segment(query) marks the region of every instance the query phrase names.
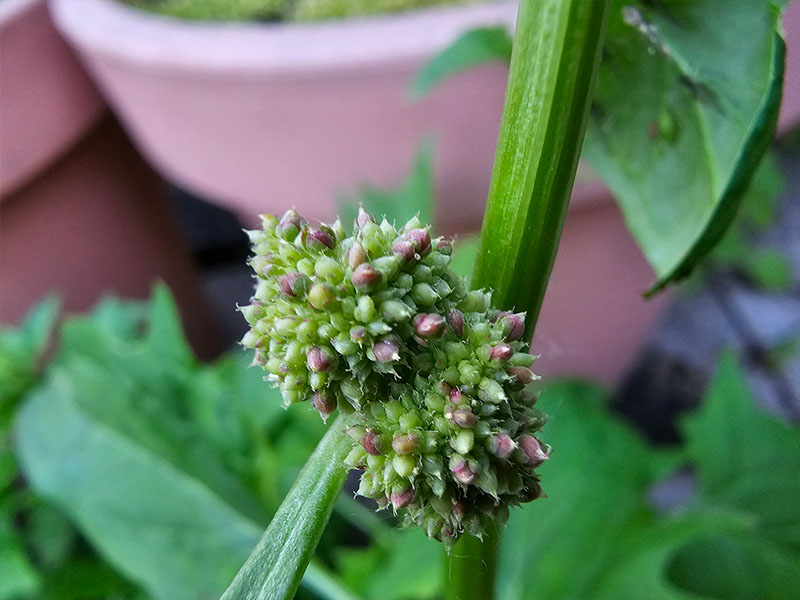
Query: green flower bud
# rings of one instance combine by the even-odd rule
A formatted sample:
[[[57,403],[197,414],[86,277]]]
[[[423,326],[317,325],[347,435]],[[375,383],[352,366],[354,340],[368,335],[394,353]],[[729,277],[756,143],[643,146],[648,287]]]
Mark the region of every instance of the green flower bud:
[[[305,295],[310,283],[308,276],[296,272],[286,274],[279,279],[279,285],[281,294],[286,297],[297,298],[303,298]]]

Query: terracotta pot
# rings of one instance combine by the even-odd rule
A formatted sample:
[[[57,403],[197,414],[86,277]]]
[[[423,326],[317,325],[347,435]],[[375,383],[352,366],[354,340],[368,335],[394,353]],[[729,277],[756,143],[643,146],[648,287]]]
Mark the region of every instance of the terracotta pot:
[[[55,161],[84,135],[104,111],[104,102],[67,45],[61,38],[51,23],[44,0],[3,0],[0,5],[0,102],[2,109],[2,134],[0,138],[0,198],[6,198]]]
[[[104,101],[70,49],[52,25],[45,0],[0,0],[0,255],[0,323],[17,323],[45,294],[59,294],[67,311],[88,310],[102,295],[110,293],[131,297],[147,297],[154,281],[166,279],[179,300],[190,337],[199,353],[207,358],[220,349],[215,331],[210,327],[191,259],[168,208],[159,179],[138,155],[120,127],[108,113]]]

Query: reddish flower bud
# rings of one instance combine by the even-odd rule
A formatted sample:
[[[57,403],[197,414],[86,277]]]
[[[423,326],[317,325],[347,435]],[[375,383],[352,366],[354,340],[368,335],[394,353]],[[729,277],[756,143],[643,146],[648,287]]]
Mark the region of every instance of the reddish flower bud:
[[[363,229],[368,223],[376,221],[375,219],[360,206],[358,210],[357,216],[355,220],[355,225],[359,228]]]
[[[404,239],[412,243],[413,246],[417,253],[422,254],[426,253],[431,248],[431,241],[428,229],[418,228],[409,231],[404,234]]]
[[[488,448],[491,453],[501,459],[506,459],[512,454],[517,445],[508,434],[504,432],[501,432],[496,435],[489,438],[488,444]]]
[[[396,361],[400,359],[398,344],[393,341],[387,340],[383,340],[374,344],[372,348],[373,353],[377,361],[385,363]]]
[[[351,277],[351,280],[353,284],[358,291],[367,291],[374,288],[381,281],[381,274],[368,263],[360,263],[354,271]]]
[[[536,438],[530,435],[523,435],[518,439],[518,443],[526,462],[531,465],[536,466],[547,460],[548,456],[541,444]]]
[[[421,313],[416,316],[414,320],[414,330],[419,337],[428,339],[438,337],[444,332],[445,325],[445,321],[439,314],[429,314]]]
[[[507,341],[515,341],[522,337],[524,332],[525,320],[525,313],[513,313],[508,311],[504,311],[497,314],[494,319],[495,321],[499,320],[503,324],[505,332],[505,337]]]
[[[468,400],[460,389],[456,388],[451,388],[449,395],[450,402],[456,405],[460,404]]]
[[[367,431],[361,439],[360,443],[369,454],[374,455],[382,455],[379,447],[379,440],[377,436],[371,431]]]
[[[527,489],[523,490],[522,499],[523,502],[527,502],[535,500],[539,498],[546,498],[547,496],[543,491],[539,482],[536,481],[528,485]]]
[[[463,335],[464,321],[464,317],[462,312],[456,309],[454,309],[448,314],[447,318],[447,322],[457,337],[461,337]]]
[[[335,245],[335,237],[333,233],[328,227],[324,229],[318,229],[310,230],[305,238],[304,242],[306,247],[313,250],[333,249]]]
[[[438,386],[439,390],[439,393],[445,396],[445,397],[449,397],[453,389],[450,385],[443,381],[441,382],[440,382]]]
[[[464,459],[460,459],[451,465],[451,470],[458,481],[463,484],[468,485],[475,481],[476,475],[474,471],[470,467],[468,461]]]
[[[350,336],[352,340],[357,342],[361,341],[365,339],[366,333],[365,327],[361,326],[353,326],[350,331]]]
[[[410,434],[403,434],[405,435],[400,435],[394,438],[392,442],[392,448],[397,454],[404,455],[413,453],[416,449],[419,441],[417,436]]]
[[[278,235],[282,238],[288,240],[293,240],[297,235],[306,223],[306,220],[299,215],[294,209],[291,209],[285,213],[278,224]]]
[[[466,508],[467,510],[466,503],[460,500],[454,504],[452,511],[454,517],[459,521],[463,518],[466,513]]]
[[[414,245],[410,241],[404,240],[399,240],[394,243],[392,247],[392,253],[403,262],[406,263],[415,259],[416,254]]]
[[[312,406],[319,412],[321,416],[325,419],[336,409],[336,401],[332,394],[320,391],[313,394],[311,401]]]
[[[500,343],[490,348],[489,355],[490,360],[494,360],[505,361],[509,360],[514,353],[514,349],[506,343]]]
[[[283,275],[278,280],[278,282],[281,294],[285,297],[291,297],[300,298],[304,297],[308,289],[310,283],[310,279],[307,276],[300,273],[295,272]]]
[[[348,263],[351,269],[354,270],[361,264],[366,260],[366,254],[363,248],[360,244],[356,243],[348,250],[347,257]]]
[[[414,498],[414,493],[413,488],[410,487],[401,491],[393,490],[390,498],[392,506],[395,510],[406,507],[411,504]]]
[[[308,351],[307,356],[307,365],[309,370],[313,372],[322,372],[330,370],[334,364],[335,357],[323,348],[317,346]]]
[[[512,376],[517,384],[524,386],[532,382],[535,376],[531,370],[527,368],[523,367],[509,367],[507,370],[508,374]]]
[[[453,244],[451,240],[443,238],[440,238],[436,245],[436,250],[443,254],[448,255],[452,254]]]
[[[460,427],[469,428],[475,425],[477,418],[469,409],[457,409],[448,413],[448,419],[452,422]]]

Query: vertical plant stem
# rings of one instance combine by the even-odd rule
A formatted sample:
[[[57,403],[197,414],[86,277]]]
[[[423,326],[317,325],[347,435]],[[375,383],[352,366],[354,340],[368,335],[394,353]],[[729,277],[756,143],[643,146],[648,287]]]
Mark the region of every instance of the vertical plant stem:
[[[609,0],[521,0],[518,14],[505,101],[487,206],[482,228],[481,244],[472,281],[473,287],[492,287],[494,304],[498,307],[528,311],[526,334],[532,335],[555,257],[586,127],[590,97],[605,30]]]
[[[487,207],[482,228],[481,243],[472,282],[473,287],[493,289],[493,302],[497,307],[527,311],[526,336],[532,336],[555,257],[574,180],[586,125],[593,83],[599,62],[610,0],[521,0],[515,32],[505,101]],[[498,531],[493,531],[481,541],[468,535],[462,537],[447,557],[445,600],[492,600],[494,596],[494,576],[500,540]]]

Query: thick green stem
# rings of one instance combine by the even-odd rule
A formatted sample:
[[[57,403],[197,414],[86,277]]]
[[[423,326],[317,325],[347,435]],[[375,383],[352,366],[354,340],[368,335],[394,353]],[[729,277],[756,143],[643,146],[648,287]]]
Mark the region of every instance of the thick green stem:
[[[497,307],[527,311],[526,335],[532,336],[555,257],[572,188],[586,125],[592,87],[599,61],[610,0],[521,0],[518,14],[504,108],[487,207],[482,229],[481,245],[472,282],[473,287],[493,289],[493,302]],[[492,600],[494,596],[494,578],[500,532],[493,532],[482,541],[465,534],[447,557],[445,600]]]
[[[491,288],[496,307],[528,311],[527,334],[533,332],[554,260],[581,150],[590,102],[590,94],[598,64],[610,0],[522,0],[518,14],[505,101],[487,207],[482,228],[481,245],[473,277],[473,286]]]

